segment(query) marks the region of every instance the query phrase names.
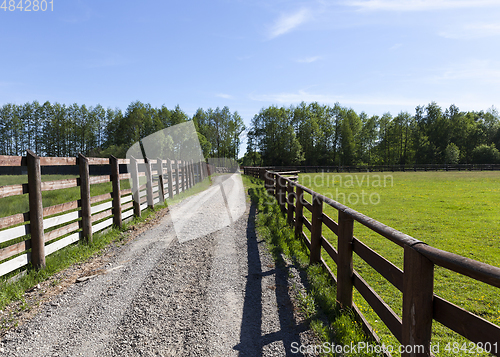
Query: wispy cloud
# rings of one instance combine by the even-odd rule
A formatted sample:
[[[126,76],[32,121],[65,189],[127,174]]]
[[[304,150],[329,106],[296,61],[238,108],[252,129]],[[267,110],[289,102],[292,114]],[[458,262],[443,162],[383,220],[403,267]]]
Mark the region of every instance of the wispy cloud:
[[[482,23],[480,24],[468,24],[458,28],[454,29],[450,29],[440,32],[440,36],[447,38],[456,39],[471,39],[487,37],[496,36],[500,36],[500,24],[488,24]]]
[[[343,99],[342,96],[310,93],[302,90],[296,92],[286,92],[267,94],[251,94],[249,99],[256,101],[273,103],[278,104],[288,104],[299,103],[303,101],[308,102],[334,103]]]
[[[300,59],[297,59],[296,62],[301,63],[312,63],[322,59],[322,56],[314,56],[312,57],[308,57]]]
[[[233,96],[229,95],[230,94],[219,93],[217,94],[215,94],[215,96],[220,98],[227,99],[233,99]]]
[[[428,81],[436,83],[442,83],[445,81],[458,81],[470,80],[474,83],[480,83],[484,84],[489,83],[496,84],[500,84],[500,63],[487,60],[469,60],[458,63],[451,64],[444,69],[438,74],[427,78]]]
[[[412,112],[416,105],[424,105],[433,101],[437,101],[442,107],[447,107],[452,104],[458,105],[461,110],[475,110],[488,108],[497,103],[497,98],[494,94],[489,96],[467,91],[451,92],[446,95],[435,95],[435,93],[430,93],[411,95],[406,95],[399,93],[393,93],[389,92],[385,93],[348,94],[342,95],[313,93],[301,90],[297,92],[286,92],[271,94],[255,94],[250,96],[251,100],[271,104],[289,106],[287,105],[298,104],[303,101],[307,103],[313,102],[317,102],[321,104],[333,105],[338,102],[342,106],[350,106],[357,110],[362,110],[380,115],[388,111],[395,113],[402,111]]]
[[[312,14],[310,10],[306,8],[303,8],[295,12],[287,14],[282,14],[278,20],[274,24],[270,29],[268,35],[270,39],[272,39],[285,34],[291,31],[295,28],[304,23],[308,21],[312,18]]]
[[[300,89],[298,92],[286,92],[270,94],[254,94],[250,95],[250,99],[256,101],[265,102],[284,105],[295,104],[302,102],[316,102],[324,104],[333,104],[338,102],[342,105],[373,105],[380,106],[387,105],[410,106],[420,102],[418,100],[403,98],[377,95],[357,96],[344,95],[326,94],[311,93]]]
[[[418,11],[441,10],[465,8],[496,7],[500,7],[500,2],[497,0],[346,0],[345,5],[357,7],[361,10],[370,10],[399,11]]]

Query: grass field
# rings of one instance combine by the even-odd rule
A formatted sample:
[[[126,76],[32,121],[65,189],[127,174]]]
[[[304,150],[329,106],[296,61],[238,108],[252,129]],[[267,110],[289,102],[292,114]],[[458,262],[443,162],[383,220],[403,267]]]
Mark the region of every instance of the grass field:
[[[500,172],[425,172],[409,173],[303,174],[299,175],[299,182],[312,189],[432,246],[496,266],[500,266]],[[440,296],[500,326],[500,302],[497,289],[436,266],[435,273],[435,293]],[[388,304],[401,317],[402,294],[375,271],[355,255],[354,267]],[[403,249],[356,222],[353,235],[402,269],[403,265]],[[461,346],[467,340],[434,322],[433,331],[433,344],[439,344],[439,356],[471,356],[468,352],[444,351],[448,343],[458,342]],[[386,344],[394,345],[398,343],[360,295],[355,292],[355,301]],[[323,233],[336,247],[336,236],[324,226]],[[325,204],[324,211],[337,221],[338,212]],[[335,263],[324,254],[323,256],[336,273]],[[311,203],[311,196],[306,194],[306,199]]]

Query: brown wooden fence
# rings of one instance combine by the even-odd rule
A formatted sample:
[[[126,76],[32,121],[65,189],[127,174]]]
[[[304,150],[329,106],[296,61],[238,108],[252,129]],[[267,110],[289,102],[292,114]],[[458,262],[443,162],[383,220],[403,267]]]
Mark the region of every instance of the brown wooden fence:
[[[379,341],[377,336],[353,301],[353,289],[356,288],[400,343],[405,346],[426,346],[423,353],[403,353],[402,356],[431,356],[430,349],[433,319],[475,343],[492,346],[491,353],[498,356],[498,343],[500,343],[500,327],[439,297],[433,292],[434,266],[442,267],[495,287],[500,288],[500,268],[486,264],[432,247],[410,236],[398,231],[299,184],[284,175],[297,174],[298,172],[277,173],[263,168],[244,168],[245,174],[263,179],[267,190],[276,197],[289,222],[295,229],[296,236],[303,239],[310,252],[310,262],[323,264],[337,285],[337,301],[340,306],[352,308],[362,322],[365,331]],[[382,299],[353,268],[353,253],[355,253],[394,286],[403,293],[403,303],[402,320]],[[353,236],[353,224],[355,220],[404,249],[404,268],[403,271]],[[337,265],[337,276],[334,275],[321,257],[321,249],[324,249]],[[338,251],[322,235],[322,228],[328,229],[337,235]],[[336,221],[323,213],[323,203],[338,210],[338,220]],[[311,222],[303,216],[304,207],[313,214]],[[304,191],[312,196],[312,203],[304,200]],[[311,232],[310,241],[302,230],[304,226]]]
[[[500,170],[500,164],[417,164],[413,165],[366,165],[346,166],[342,165],[332,166],[279,166],[266,166],[267,170],[280,171],[290,171],[299,170],[303,173],[336,172],[402,172],[411,171],[415,172],[426,171],[496,171]]]
[[[29,150],[26,157],[0,156],[0,166],[27,166],[28,183],[0,187],[0,198],[29,194],[29,212],[22,213],[0,218],[0,243],[14,242],[0,250],[0,277],[26,265],[31,262],[34,267],[42,269],[45,265],[45,256],[80,240],[91,241],[92,235],[113,225],[121,227],[123,221],[135,216],[141,216],[141,211],[178,194],[190,188],[216,169],[202,161],[196,163],[192,162],[156,159],[118,159],[114,157],[106,158],[88,158],[83,156],[58,158],[50,157],[38,157]],[[42,191],[57,190],[80,186],[80,199],[44,208],[42,202]],[[79,178],[42,182],[41,177],[41,166],[58,166],[76,165],[79,169]],[[101,195],[90,197],[90,185],[112,181],[112,192]],[[109,165],[109,175],[89,176],[89,168],[93,165]],[[137,196],[132,198],[132,189],[120,189],[120,180],[131,179]],[[119,167],[130,164],[132,171],[127,173]],[[139,185],[141,181],[146,183]]]

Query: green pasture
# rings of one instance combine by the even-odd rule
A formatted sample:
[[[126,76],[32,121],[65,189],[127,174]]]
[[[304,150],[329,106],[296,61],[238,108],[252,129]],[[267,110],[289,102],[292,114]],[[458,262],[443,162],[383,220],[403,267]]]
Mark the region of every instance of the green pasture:
[[[298,179],[300,183],[383,223],[437,248],[500,267],[500,172],[399,172],[395,173],[335,173],[301,174]],[[500,302],[498,289],[436,266],[435,273],[435,293],[451,302],[476,314],[500,326]],[[373,269],[354,254],[354,267],[361,275],[401,318],[402,294]],[[395,244],[355,222],[354,235],[367,245],[402,269],[403,265],[403,249]],[[434,321],[433,330],[433,344],[439,344],[439,356],[470,356],[470,351],[444,350],[456,341],[461,347],[466,340]],[[355,291],[355,302],[366,316],[385,344],[398,345],[397,341],[359,294]],[[337,237],[323,225],[323,235],[337,247]],[[333,208],[324,204],[325,213],[337,221],[338,212]],[[335,264],[323,251],[323,255],[332,269],[336,273]],[[311,196],[306,193],[305,198],[311,203]],[[310,213],[305,209],[305,216],[310,219]]]

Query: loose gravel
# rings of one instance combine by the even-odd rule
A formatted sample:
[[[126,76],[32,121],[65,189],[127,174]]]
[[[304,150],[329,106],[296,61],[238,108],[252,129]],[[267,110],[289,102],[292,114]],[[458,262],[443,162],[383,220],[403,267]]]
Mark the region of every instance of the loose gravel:
[[[181,242],[177,239],[171,215],[167,215],[155,226],[124,246],[102,273],[70,287],[45,305],[41,312],[19,328],[9,331],[0,342],[0,354],[12,356],[299,356],[291,353],[291,342],[307,345],[317,343],[301,314],[294,297],[303,287],[299,272],[291,264],[277,266],[262,240],[257,237],[254,229],[255,207],[247,203],[245,213],[232,224],[199,238]]]

